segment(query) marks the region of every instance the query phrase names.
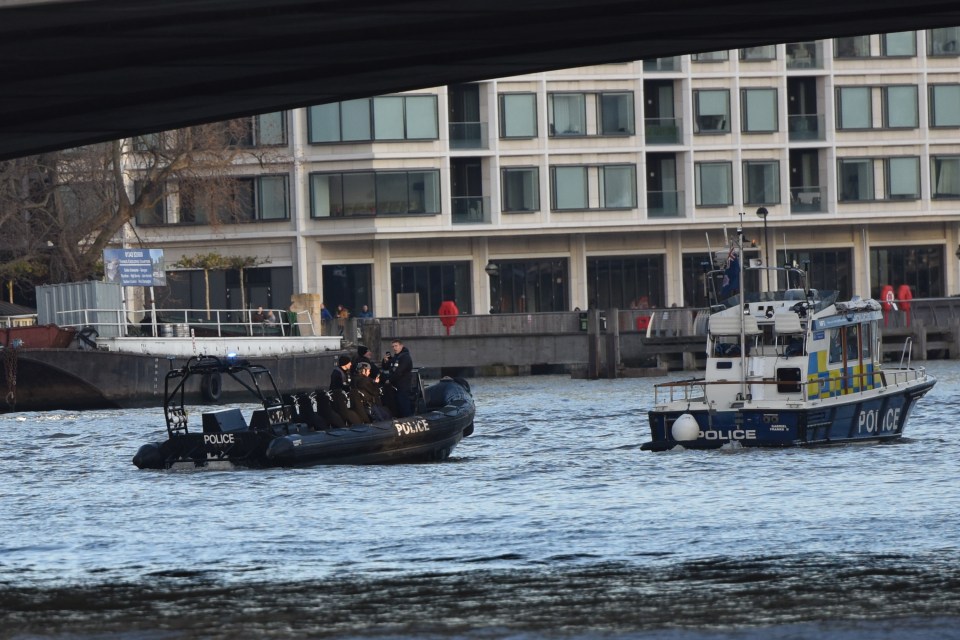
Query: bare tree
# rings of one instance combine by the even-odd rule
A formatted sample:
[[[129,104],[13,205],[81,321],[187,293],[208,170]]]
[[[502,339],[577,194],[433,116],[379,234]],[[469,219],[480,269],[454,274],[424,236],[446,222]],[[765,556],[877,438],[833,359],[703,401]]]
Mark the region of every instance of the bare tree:
[[[211,312],[209,271],[228,270],[235,270],[239,271],[241,287],[241,309],[246,309],[246,296],[245,269],[251,268],[271,262],[270,258],[260,258],[256,256],[225,256],[215,252],[191,256],[184,256],[171,266],[188,269],[200,269],[204,272],[205,300],[208,321]]]
[[[178,192],[194,216],[202,211],[202,218],[195,221],[211,224],[243,219],[252,205],[236,176],[242,156],[254,157],[249,145],[251,119],[240,119],[0,162],[0,277],[32,283],[82,281],[102,275],[102,250],[116,241],[123,226],[139,216],[154,222],[171,194]]]

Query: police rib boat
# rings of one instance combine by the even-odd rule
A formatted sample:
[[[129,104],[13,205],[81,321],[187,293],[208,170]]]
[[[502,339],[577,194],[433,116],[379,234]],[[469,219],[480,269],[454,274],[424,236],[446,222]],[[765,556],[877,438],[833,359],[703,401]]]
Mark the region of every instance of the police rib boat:
[[[875,300],[855,298],[844,302],[837,301],[837,292],[826,292],[806,287],[806,273],[797,267],[765,267],[757,260],[747,269],[742,262],[743,235],[740,229],[723,265],[707,276],[707,283],[725,282],[709,315],[706,343],[707,357],[705,374],[701,378],[656,384],[654,407],[648,414],[652,440],[641,445],[643,450],[664,451],[679,446],[690,449],[800,446],[895,440],[902,436],[908,417],[918,400],[937,382],[921,367],[910,365],[911,339],[906,340],[898,365],[882,365],[880,324],[883,317],[880,304]]]
[[[168,439],[142,445],[132,460],[139,469],[217,466],[223,463],[246,467],[275,467],[332,464],[386,464],[442,461],[448,458],[459,441],[473,432],[475,405],[467,382],[461,379],[444,378],[425,389],[415,373],[418,411],[414,416],[350,425],[324,419],[324,414],[330,415],[329,405],[323,405],[324,391],[282,397],[268,368],[242,360],[200,356],[191,359],[182,367],[170,371],[166,375],[164,413]],[[185,389],[188,379],[215,373],[229,377],[248,390],[257,404],[247,419],[240,407],[202,411],[199,428],[191,426],[187,410]]]

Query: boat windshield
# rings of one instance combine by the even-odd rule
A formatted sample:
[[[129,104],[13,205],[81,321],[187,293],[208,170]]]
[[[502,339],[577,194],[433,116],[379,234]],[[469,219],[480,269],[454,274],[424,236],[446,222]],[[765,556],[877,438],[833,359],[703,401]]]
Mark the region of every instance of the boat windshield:
[[[819,309],[824,308],[836,300],[838,292],[808,289],[806,285],[806,273],[799,268],[787,267],[758,267],[751,266],[743,268],[742,276],[744,293],[733,288],[730,284],[733,275],[727,269],[719,269],[708,272],[707,276],[708,292],[714,307],[727,308],[739,305],[743,302],[802,301],[811,301]]]

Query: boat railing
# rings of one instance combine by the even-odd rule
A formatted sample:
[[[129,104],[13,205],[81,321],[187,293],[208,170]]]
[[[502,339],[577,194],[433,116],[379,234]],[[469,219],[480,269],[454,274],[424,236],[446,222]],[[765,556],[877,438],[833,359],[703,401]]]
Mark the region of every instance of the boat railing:
[[[116,309],[97,309],[93,308],[57,312],[57,324],[62,327],[80,330],[89,326],[93,326],[101,337],[217,337],[312,336],[315,332],[310,311],[289,312],[277,309],[263,311],[273,311],[275,322],[253,320],[257,310],[228,309],[157,309],[155,317],[150,311],[140,312],[143,317],[139,322],[130,322],[128,312]]]
[[[912,355],[912,345],[913,339],[911,335],[906,337],[902,350],[900,360],[900,369],[909,368],[910,366]]]
[[[909,384],[926,378],[926,370],[922,367],[901,367],[877,369],[871,372],[857,373],[835,377],[803,381],[780,380],[772,378],[747,378],[746,383],[747,387],[765,386],[776,386],[780,394],[787,394],[786,399],[781,395],[779,399],[798,400],[864,393],[878,389]],[[723,380],[709,381],[703,378],[680,380],[656,384],[654,388],[654,403],[658,405],[675,401],[710,402],[710,389],[728,389],[732,386],[740,387],[743,383],[739,380]]]

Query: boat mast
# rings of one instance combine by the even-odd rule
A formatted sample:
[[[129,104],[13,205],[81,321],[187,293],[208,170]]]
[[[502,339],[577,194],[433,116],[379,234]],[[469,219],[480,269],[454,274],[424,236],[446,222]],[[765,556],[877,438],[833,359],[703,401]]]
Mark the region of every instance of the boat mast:
[[[744,272],[744,261],[743,248],[744,244],[743,217],[744,213],[740,212],[740,222],[736,231],[736,235],[739,289],[738,293],[739,309],[740,339],[740,376],[741,388],[740,397],[743,401],[747,399],[746,378],[746,362],[748,347],[746,340],[744,315],[748,308],[745,302],[744,287],[745,289]]]

